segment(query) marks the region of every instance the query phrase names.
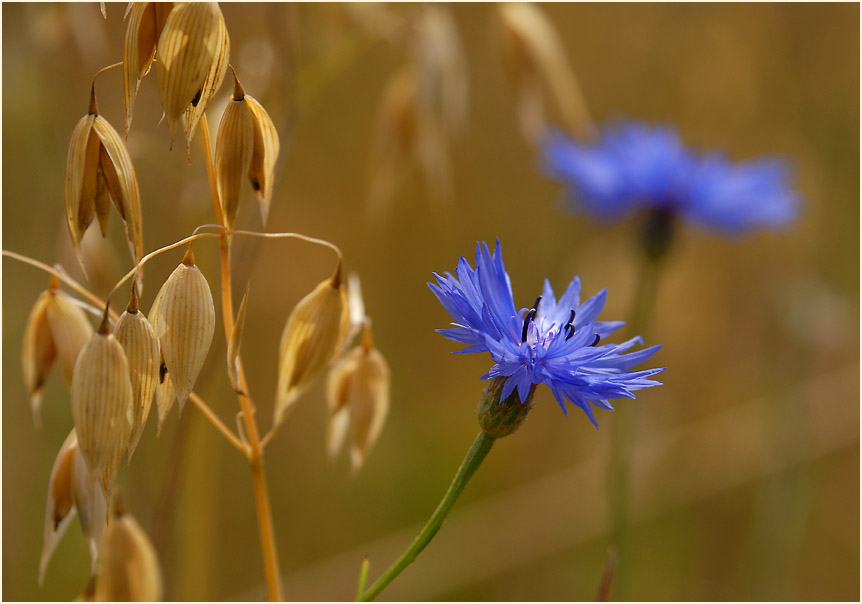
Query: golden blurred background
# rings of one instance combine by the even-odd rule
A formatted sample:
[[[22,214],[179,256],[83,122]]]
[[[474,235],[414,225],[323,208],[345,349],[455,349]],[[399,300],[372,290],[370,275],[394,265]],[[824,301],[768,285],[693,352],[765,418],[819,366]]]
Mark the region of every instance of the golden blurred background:
[[[756,233],[732,239],[697,231],[683,230],[662,276],[647,343],[665,345],[655,358],[665,385],[618,404],[638,407],[634,465],[634,598],[644,600],[859,600],[859,6],[854,4],[555,4],[540,6],[556,28],[592,116],[599,125],[624,117],[674,125],[695,148],[726,150],[735,160],[775,154],[790,160],[804,205],[798,221],[785,233]],[[469,95],[463,127],[443,143],[452,184],[399,153],[380,155],[383,89],[409,61],[420,5],[224,4],[233,62],[247,92],[266,106],[282,137],[269,229],[326,238],[343,248],[347,270],[359,273],[376,343],[392,367],[391,411],[381,437],[354,479],[345,456],[328,464],[324,447],[326,418],[322,379],[310,390],[265,451],[286,598],[297,600],[352,600],[362,555],[370,554],[372,580],[404,549],[438,502],[477,431],[474,413],[489,355],[451,355],[458,346],[434,332],[450,319],[427,287],[433,271],[452,270],[460,254],[471,259],[476,241],[500,239],[519,308],[531,303],[547,276],[558,290],[578,273],[587,295],[610,288],[604,319],[627,319],[634,301],[638,265],[631,222],[603,226],[564,211],[560,187],[542,176],[539,155],[519,127],[517,99],[503,54],[497,9],[492,3],[437,6],[453,18],[457,37],[447,48],[463,47]],[[598,431],[574,408],[566,418],[543,386],[527,425],[494,448],[431,546],[380,598],[403,600],[595,600],[607,550],[609,514],[604,484],[613,414],[598,412]],[[3,247],[64,268],[81,280],[63,217],[63,182],[69,136],[86,109],[91,78],[99,68],[122,59],[124,4],[108,4],[104,21],[96,4],[3,4]],[[119,483],[127,507],[153,539],[162,564],[166,599],[241,600],[266,596],[249,468],[191,405],[178,421],[174,411],[158,439],[153,416],[129,467],[121,467]],[[48,478],[55,455],[72,425],[68,390],[55,369],[45,389],[42,431],[34,428],[21,373],[21,344],[26,316],[49,277],[31,267],[3,259],[3,599],[58,600],[75,598],[88,583],[89,553],[75,521],[52,558],[43,589],[36,585]],[[271,418],[279,334],[293,305],[332,271],[332,253],[303,242],[237,242],[234,283],[252,278],[243,354],[263,431]],[[143,82],[128,144],[140,183],[146,251],[166,245],[213,221],[199,135],[188,164],[180,136],[171,152],[153,72]],[[92,291],[103,297],[130,264],[121,225],[113,214],[106,243],[91,237]],[[196,389],[231,428],[238,409],[226,376],[224,335],[218,330]],[[96,81],[101,113],[119,129],[122,123],[121,71],[111,70]],[[175,250],[148,264],[142,305],[145,309],[183,253]],[[218,288],[217,245],[201,241],[194,251],[211,287]],[[386,201],[370,197],[384,161],[398,181]],[[230,88],[229,76],[208,115],[213,135]],[[239,221],[254,227],[253,197],[245,195]]]

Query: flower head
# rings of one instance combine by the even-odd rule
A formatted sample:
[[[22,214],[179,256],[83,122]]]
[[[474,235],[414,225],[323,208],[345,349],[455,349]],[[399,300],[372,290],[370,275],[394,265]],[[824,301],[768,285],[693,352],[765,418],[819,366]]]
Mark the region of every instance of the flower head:
[[[596,321],[606,300],[606,289],[581,304],[579,278],[575,277],[558,301],[550,284],[546,279],[542,293],[531,308],[516,310],[510,280],[503,263],[499,240],[492,255],[486,243],[477,244],[475,269],[461,256],[454,274],[435,275],[438,284],[427,284],[454,320],[453,327],[436,331],[451,339],[468,345],[461,352],[490,352],[495,364],[481,379],[507,377],[499,400],[504,401],[516,390],[522,403],[527,400],[534,385],[546,383],[565,412],[565,398],[580,407],[597,427],[591,404],[612,411],[608,398],[633,397],[632,391],[661,384],[648,378],[663,369],[630,371],[629,368],[651,357],[661,346],[655,346],[624,354],[642,340],[639,336],[620,344],[607,344],[602,341],[625,323],[617,321]]]
[[[667,212],[699,226],[734,234],[758,227],[781,228],[795,218],[799,201],[797,194],[788,187],[789,168],[783,161],[773,159],[734,163],[718,153],[702,155],[684,146],[673,129],[627,123],[615,128],[605,130],[599,140],[591,145],[578,143],[561,133],[553,134],[543,147],[548,174],[567,186],[573,206],[599,218],[619,219],[641,208]]]

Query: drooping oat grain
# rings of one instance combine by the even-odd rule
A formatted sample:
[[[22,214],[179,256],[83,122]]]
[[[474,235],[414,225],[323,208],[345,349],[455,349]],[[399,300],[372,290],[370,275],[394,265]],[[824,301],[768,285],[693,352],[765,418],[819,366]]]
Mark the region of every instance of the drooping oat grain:
[[[95,582],[95,601],[160,601],[162,597],[162,579],[157,555],[152,544],[144,531],[129,513],[125,512],[112,518],[105,532],[100,561]]]

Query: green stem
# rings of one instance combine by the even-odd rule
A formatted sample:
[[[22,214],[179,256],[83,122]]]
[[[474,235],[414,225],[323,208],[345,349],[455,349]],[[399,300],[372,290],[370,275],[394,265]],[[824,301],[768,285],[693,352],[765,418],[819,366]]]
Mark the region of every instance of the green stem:
[[[612,515],[612,543],[616,553],[616,566],[613,582],[614,600],[625,601],[631,600],[631,573],[633,563],[629,506],[630,496],[630,469],[631,447],[635,433],[635,415],[637,408],[633,405],[619,405],[614,412],[612,435],[612,447],[608,486]],[[648,327],[653,306],[655,300],[659,263],[651,260],[644,260],[635,300],[632,320],[629,327],[630,336],[639,335],[644,336]]]
[[[365,592],[360,595],[357,601],[372,601],[408,566],[414,561],[419,554],[428,544],[443,524],[449,512],[472,476],[491,449],[495,439],[481,431],[474,441],[457,472],[444,497],[426,524],[409,547],[395,563]]]

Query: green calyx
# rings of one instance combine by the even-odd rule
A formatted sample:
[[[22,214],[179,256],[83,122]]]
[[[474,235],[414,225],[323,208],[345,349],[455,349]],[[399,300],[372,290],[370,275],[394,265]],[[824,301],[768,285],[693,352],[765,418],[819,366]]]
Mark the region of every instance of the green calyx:
[[[522,425],[533,406],[533,398],[536,386],[532,386],[526,400],[522,404],[516,388],[509,397],[502,401],[500,399],[507,377],[498,377],[491,380],[483,392],[477,411],[478,420],[482,431],[489,436],[496,439],[511,434]]]

